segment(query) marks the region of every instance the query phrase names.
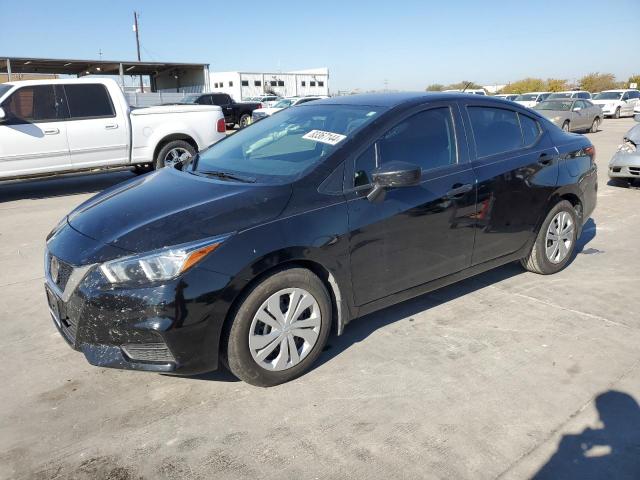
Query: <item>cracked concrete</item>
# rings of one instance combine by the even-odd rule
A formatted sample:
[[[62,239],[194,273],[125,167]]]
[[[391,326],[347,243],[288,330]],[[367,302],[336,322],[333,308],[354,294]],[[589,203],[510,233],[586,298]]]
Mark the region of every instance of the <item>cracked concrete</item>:
[[[510,265],[360,319],[347,326],[343,337],[332,338],[316,369],[298,380],[272,389],[258,389],[236,381],[225,371],[189,378],[92,368],[58,336],[49,318],[42,287],[42,252],[44,237],[62,215],[95,192],[132,175],[122,172],[0,186],[0,317],[4,330],[0,340],[3,362],[0,379],[0,478],[232,479],[261,477],[265,479],[424,478],[512,479],[529,478],[590,478],[606,469],[616,478],[640,478],[635,398],[640,401],[640,367],[638,359],[640,300],[637,294],[640,260],[638,254],[640,190],[606,186],[606,164],[632,120],[606,120],[600,133],[588,134],[596,146],[600,175],[599,205],[580,242],[581,252],[566,270],[549,278],[523,272],[517,265]],[[611,404],[624,414],[624,423],[611,416]]]

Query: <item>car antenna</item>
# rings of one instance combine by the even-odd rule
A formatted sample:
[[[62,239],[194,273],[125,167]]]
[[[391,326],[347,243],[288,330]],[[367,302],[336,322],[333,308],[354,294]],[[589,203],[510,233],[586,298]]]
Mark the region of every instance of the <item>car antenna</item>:
[[[467,88],[473,83],[470,81],[466,83],[462,91],[462,93],[466,93],[464,92],[468,89]]]

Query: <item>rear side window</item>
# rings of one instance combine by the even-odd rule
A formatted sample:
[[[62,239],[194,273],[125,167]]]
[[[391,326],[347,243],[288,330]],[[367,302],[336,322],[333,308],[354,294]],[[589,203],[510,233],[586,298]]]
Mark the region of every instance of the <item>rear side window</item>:
[[[115,111],[108,93],[104,85],[100,84],[78,84],[72,85],[64,85],[71,119],[111,117],[115,116]]]
[[[542,132],[540,125],[537,121],[525,115],[518,114],[522,131],[523,138],[524,144],[524,148],[529,147],[536,143]]]
[[[3,102],[2,107],[4,109],[9,121],[26,122],[42,122],[53,121],[64,118],[63,107],[62,103],[56,96],[53,85],[42,85],[38,86],[24,87],[14,92],[8,99]]]
[[[471,121],[476,147],[478,157],[485,157],[518,149],[523,146],[522,134],[516,111],[498,108],[470,106],[468,110]]]

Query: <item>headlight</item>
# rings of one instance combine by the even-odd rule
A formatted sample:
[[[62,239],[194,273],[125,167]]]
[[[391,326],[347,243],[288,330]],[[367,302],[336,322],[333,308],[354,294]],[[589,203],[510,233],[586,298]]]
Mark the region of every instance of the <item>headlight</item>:
[[[170,280],[180,275],[195,265],[220,246],[231,235],[224,235],[201,241],[169,247],[142,254],[129,256],[106,262],[100,266],[100,270],[109,282],[113,284],[129,283],[136,284]]]
[[[627,153],[635,153],[637,149],[635,144],[630,141],[626,139],[625,139],[623,143],[619,145],[617,150],[618,152]]]

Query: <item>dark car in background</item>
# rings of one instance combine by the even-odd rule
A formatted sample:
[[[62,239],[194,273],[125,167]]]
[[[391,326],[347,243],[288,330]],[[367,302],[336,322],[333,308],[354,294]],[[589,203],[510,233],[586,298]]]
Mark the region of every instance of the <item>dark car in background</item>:
[[[250,124],[253,111],[263,107],[262,103],[258,102],[236,102],[229,94],[223,93],[206,93],[202,94],[195,94],[187,95],[180,103],[208,105],[216,105],[221,107],[227,126],[232,127],[236,125],[242,128]]]
[[[52,317],[63,337],[95,366],[190,374],[217,369],[221,360],[234,375],[254,385],[269,386],[293,379],[310,369],[321,353],[332,330],[339,334],[353,319],[512,261],[520,261],[527,270],[545,275],[560,271],[571,261],[581,229],[595,207],[597,184],[594,147],[586,137],[563,132],[541,115],[511,102],[476,95],[434,94],[361,95],[320,100],[280,112],[226,138],[178,168],[169,167],[108,189],[76,208],[48,235],[45,260],[45,285]]]

